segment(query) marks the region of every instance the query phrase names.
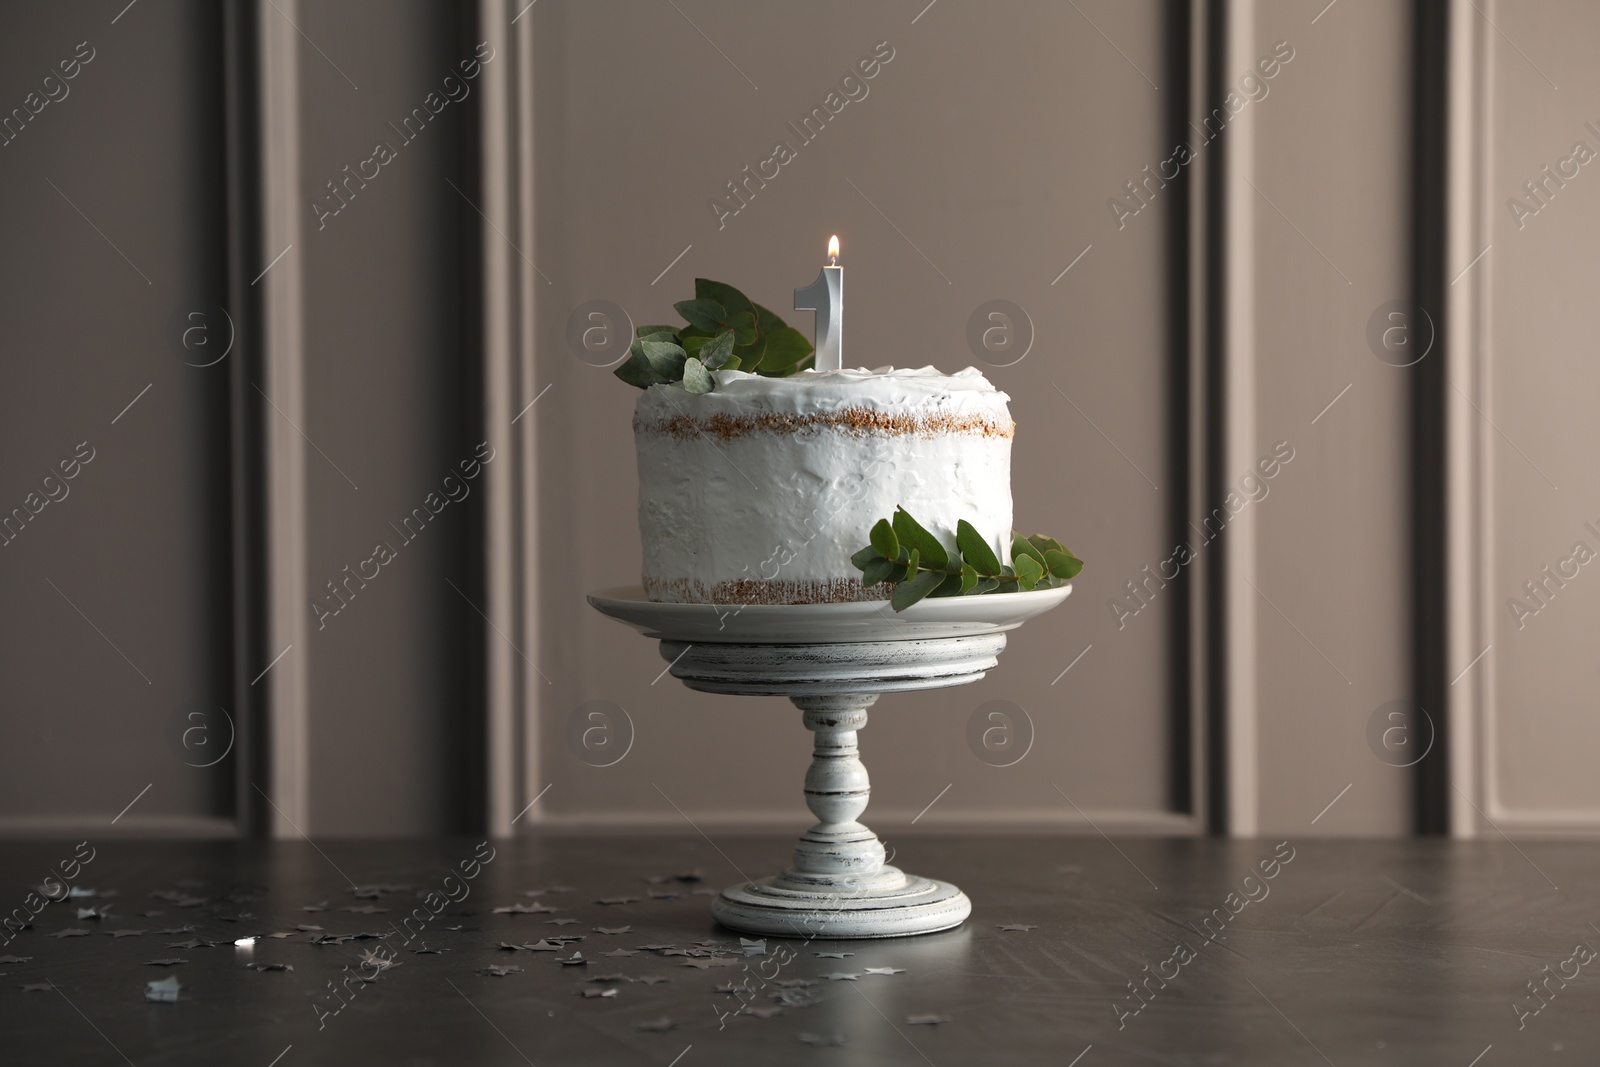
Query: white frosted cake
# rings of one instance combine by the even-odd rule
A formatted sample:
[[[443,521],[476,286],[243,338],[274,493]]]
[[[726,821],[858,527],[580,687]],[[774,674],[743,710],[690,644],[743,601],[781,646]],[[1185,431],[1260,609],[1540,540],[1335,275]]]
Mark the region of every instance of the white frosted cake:
[[[639,471],[639,518],[643,550],[643,584],[649,599],[660,602],[797,604],[882,599],[889,594],[885,584],[865,589],[850,556],[867,544],[870,527],[902,506],[943,542],[954,543],[958,520],[968,520],[1004,562],[1009,561],[1012,532],[1010,453],[1014,429],[1006,396],[973,367],[950,376],[931,368],[804,371],[789,377],[765,377],[739,371],[716,371],[714,391],[695,395],[678,384],[649,386],[638,399],[634,421]]]

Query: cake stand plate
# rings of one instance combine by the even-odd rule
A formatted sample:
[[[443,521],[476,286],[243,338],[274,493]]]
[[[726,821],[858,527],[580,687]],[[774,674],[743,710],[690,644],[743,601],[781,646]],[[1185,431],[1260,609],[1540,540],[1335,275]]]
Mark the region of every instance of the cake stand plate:
[[[602,591],[588,598],[597,609],[657,638],[671,674],[692,689],[714,693],[787,697],[802,711],[804,726],[814,734],[814,758],[805,778],[806,803],[819,821],[800,837],[791,866],[778,875],[727,888],[712,904],[712,914],[724,925],[739,931],[795,938],[880,938],[929,933],[958,926],[971,912],[970,900],[951,883],[907,874],[888,864],[884,845],[858,818],[867,808],[871,786],[857,748],[857,732],[867,724],[867,710],[881,694],[975,683],[996,666],[1009,629],[1061,603],[1070,593],[1070,585],[1048,590],[925,600],[896,615],[885,602],[788,606],[758,605],[723,607],[650,603],[638,589]]]
[[[899,641],[922,638],[953,637],[1007,631],[1060,604],[1071,594],[1071,584],[1052,589],[958,597],[926,598],[901,613],[893,612],[887,600],[803,605],[657,603],[648,600],[640,586],[608,588],[589,594],[588,602],[598,610],[656,639],[670,638],[688,642],[767,643],[845,643],[861,641]]]

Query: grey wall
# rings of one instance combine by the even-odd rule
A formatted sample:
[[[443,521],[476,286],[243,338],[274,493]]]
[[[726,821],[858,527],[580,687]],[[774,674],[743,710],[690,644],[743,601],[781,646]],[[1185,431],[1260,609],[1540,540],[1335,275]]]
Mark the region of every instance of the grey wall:
[[[1181,826],[1190,791],[1173,787],[1173,764],[1187,768],[1186,720],[1172,708],[1175,588],[1120,631],[1106,598],[1171,550],[1183,428],[1174,418],[1174,382],[1183,352],[1165,308],[1174,295],[1165,262],[1183,215],[1178,194],[1119,232],[1104,201],[1170,148],[1169,106],[1136,67],[1160,76],[1173,58],[1164,43],[1172,28],[1156,4],[1109,5],[1095,17],[1126,59],[1067,4],[990,8],[939,4],[912,25],[920,4],[772,8],[756,20],[740,4],[698,3],[677,10],[624,4],[542,5],[535,12],[539,232],[541,373],[551,392],[538,406],[545,547],[543,668],[553,681],[540,698],[542,785],[554,784],[537,810],[548,822],[634,820],[682,824],[674,803],[697,822],[792,821],[810,742],[787,702],[697,695],[664,678],[654,644],[589,610],[585,591],[639,581],[630,388],[565,350],[566,317],[588,299],[614,300],[638,323],[670,321],[698,275],[731,281],[778,310],[816,273],[829,233],[840,234],[849,287],[846,361],[852,365],[936,366],[950,373],[975,362],[1010,396],[1019,428],[1013,456],[1017,525],[1059,535],[1090,563],[1066,608],[1014,635],[998,672],[974,687],[881,699],[862,741],[874,779],[873,821],[906,824],[949,784],[952,788],[918,826],[988,821],[1082,823],[1052,781],[1111,827]],[[1031,351],[1013,367],[982,364],[963,340],[969,314],[994,297],[1022,305],[1037,331]],[[1037,737],[1025,762],[1004,770],[981,763],[964,743],[968,716],[994,699],[1025,708]],[[569,716],[588,700],[612,700],[630,715],[637,737],[626,761],[600,770],[586,765],[566,744]],[[894,56],[810,145],[788,130],[883,40]],[[706,201],[785,140],[798,157],[721,228]]]
[[[1600,524],[1600,485],[1593,462],[1597,369],[1590,353],[1588,316],[1597,279],[1595,240],[1600,231],[1600,193],[1588,188],[1592,163],[1560,186],[1551,181],[1543,190],[1543,207],[1523,187],[1572,154],[1577,141],[1600,151],[1600,136],[1585,124],[1600,121],[1600,76],[1581,48],[1600,28],[1600,13],[1585,5],[1504,5],[1496,20],[1524,54],[1497,38],[1490,49],[1492,139],[1485,152],[1484,234],[1477,248],[1492,247],[1473,271],[1489,305],[1486,338],[1491,353],[1476,410],[1462,412],[1479,429],[1486,542],[1482,595],[1485,698],[1479,735],[1483,787],[1478,799],[1490,820],[1528,830],[1591,830],[1600,825],[1600,786],[1586,769],[1586,758],[1600,739],[1592,712],[1600,685],[1592,648],[1600,615],[1591,565],[1560,563],[1574,557],[1577,541],[1600,551],[1600,538],[1586,524]],[[1525,590],[1529,582],[1543,583],[1540,603]]]
[[[949,785],[915,828],[1021,825],[1087,830],[1063,790],[1104,830],[1401,835],[1416,826],[1419,793],[1452,806],[1455,831],[1587,831],[1600,826],[1600,800],[1582,765],[1594,686],[1587,566],[1520,628],[1506,602],[1600,523],[1586,466],[1584,287],[1593,274],[1586,168],[1520,227],[1504,202],[1590,132],[1592,11],[1580,4],[1448,4],[1450,167],[1434,192],[1450,204],[1451,236],[1432,251],[1413,220],[1431,204],[1418,162],[1433,77],[1409,7],[1375,2],[1180,4],[848,5],[626,4],[229,4],[115,1],[90,7],[11,5],[0,18],[0,113],[15,106],[85,39],[96,56],[1,152],[0,512],[18,506],[84,440],[96,458],[0,552],[0,720],[6,729],[0,832],[431,834],[488,825],[484,796],[545,797],[517,826],[681,825],[795,824],[809,737],[778,702],[692,695],[667,678],[652,644],[588,609],[586,591],[638,580],[629,389],[567,349],[566,318],[584,300],[613,300],[639,323],[664,320],[698,274],[733,281],[782,310],[837,231],[850,275],[850,361],[982,368],[1013,397],[1018,525],[1059,534],[1089,562],[1068,605],[1015,635],[998,671],[976,687],[882,700],[862,741],[877,790],[869,819],[894,835]],[[484,439],[485,382],[505,380],[530,448],[507,442],[506,508],[533,526],[514,569],[485,562],[485,482],[450,506],[323,627],[310,606],[360,561]],[[869,89],[722,228],[705,205],[882,40],[895,50]],[[1106,202],[1168,153],[1281,40],[1295,55],[1198,162],[1121,225]],[[1109,607],[1282,441],[1296,456],[1195,565],[1130,618]],[[1365,337],[1374,309],[1413,293],[1434,258],[1449,373],[1435,380],[1380,362]],[[500,378],[480,339],[493,249],[537,268],[527,369]],[[483,83],[404,146],[392,128],[486,38],[518,86],[515,113],[482,123]],[[1415,697],[1433,656],[1443,745],[1422,773],[1370,748],[1366,725],[1382,703]],[[994,297],[1025,307],[1037,336],[1021,363],[990,367],[966,347],[968,315]],[[1036,739],[1016,767],[986,767],[965,746],[967,717],[990,699],[1025,708]],[[632,717],[633,748],[615,767],[592,767],[566,740],[571,715],[591,700],[614,701]],[[515,707],[527,742],[487,711],[482,667],[500,641],[539,666]],[[186,310],[233,302],[240,333],[228,359],[203,369],[180,343]],[[180,740],[195,706],[220,706],[238,722],[241,749],[213,767]],[[1418,395],[1438,389],[1449,491],[1420,482]],[[322,224],[311,204],[385,139],[398,157]],[[1419,578],[1418,534],[1444,505],[1449,581],[1436,597]],[[526,131],[495,147],[529,170],[486,175],[482,129]],[[529,599],[531,619],[501,634],[476,609],[505,613],[507,588]],[[228,148],[256,136],[294,153],[260,160]],[[255,237],[271,193],[287,207]],[[267,193],[251,183],[287,159]]]
[[[94,57],[69,80],[48,83],[55,96],[0,149],[0,318],[5,334],[0,376],[0,491],[6,512],[62,490],[0,552],[0,599],[6,620],[0,650],[7,772],[0,776],[0,828],[70,828],[88,820],[104,826],[149,784],[150,790],[118,825],[178,832],[222,828],[233,813],[232,766],[189,768],[176,744],[185,708],[231,703],[227,401],[228,366],[186,367],[180,342],[184,311],[223,300],[224,230],[220,18],[209,4],[152,3],[114,24],[107,6],[15,5],[6,10],[0,41],[0,97],[8,114],[47,88],[42,80],[78,51]],[[82,443],[94,458],[63,485],[41,482]],[[214,714],[199,722],[227,732]]]

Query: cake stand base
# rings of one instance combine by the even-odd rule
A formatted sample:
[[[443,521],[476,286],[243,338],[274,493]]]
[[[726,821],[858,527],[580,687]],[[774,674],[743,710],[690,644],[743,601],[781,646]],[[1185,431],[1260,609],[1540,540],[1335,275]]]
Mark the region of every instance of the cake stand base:
[[[747,885],[730,886],[712,903],[711,913],[722,924],[735,930],[799,939],[822,938],[839,939],[896,937],[936,932],[959,926],[969,915],[972,907],[965,893],[950,883],[907,875],[890,865],[877,872],[893,883],[872,888],[841,886],[830,888],[797,886],[794,870]]]
[[[670,673],[691,689],[712,693],[787,697],[802,711],[804,726],[814,734],[813,759],[803,783],[807,807],[819,821],[799,837],[791,866],[778,875],[729,887],[712,903],[712,914],[722,925],[741,932],[801,939],[887,938],[937,932],[959,926],[971,913],[970,899],[951,883],[906,874],[888,863],[889,856],[877,836],[858,820],[868,805],[871,785],[857,748],[857,732],[867,724],[867,710],[881,694],[932,689],[974,683],[995,667],[1008,631],[1066,599],[1070,585],[1047,590],[925,600],[896,615],[882,601],[811,605],[750,605],[722,609],[711,605],[654,603],[638,589],[609,590],[589,596],[594,607],[658,639]]]

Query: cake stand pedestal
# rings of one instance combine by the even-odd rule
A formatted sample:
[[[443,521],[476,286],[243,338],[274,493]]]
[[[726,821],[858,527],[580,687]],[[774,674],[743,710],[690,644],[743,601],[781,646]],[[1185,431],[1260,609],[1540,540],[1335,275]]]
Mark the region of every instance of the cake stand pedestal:
[[[787,937],[874,938],[929,933],[958,926],[972,910],[969,898],[951,883],[907,874],[888,864],[882,842],[859,819],[870,801],[869,778],[858,752],[856,736],[879,694],[969,684],[996,666],[1009,629],[1065,600],[1071,586],[1057,589],[923,601],[897,616],[882,602],[819,605],[723,607],[650,603],[638,589],[608,590],[588,597],[596,608],[657,638],[671,674],[691,689],[712,693],[787,697],[801,710],[804,726],[814,734],[813,759],[804,781],[805,802],[818,821],[799,838],[791,866],[778,875],[725,889],[711,906],[715,919],[734,930]]]

